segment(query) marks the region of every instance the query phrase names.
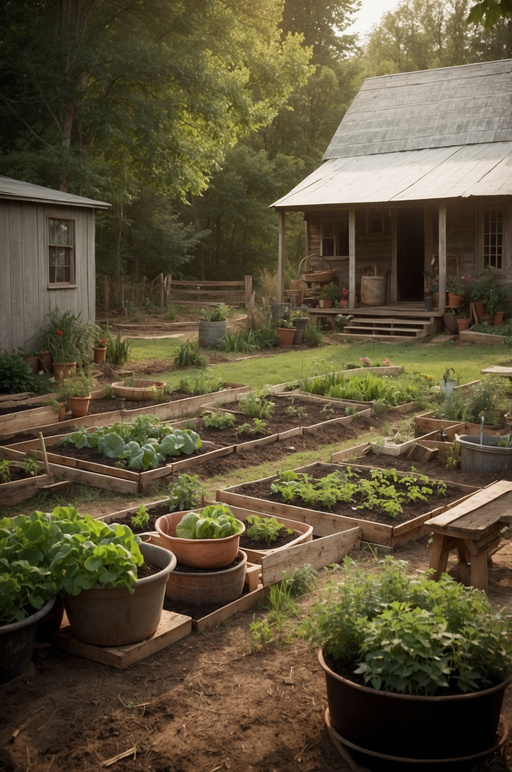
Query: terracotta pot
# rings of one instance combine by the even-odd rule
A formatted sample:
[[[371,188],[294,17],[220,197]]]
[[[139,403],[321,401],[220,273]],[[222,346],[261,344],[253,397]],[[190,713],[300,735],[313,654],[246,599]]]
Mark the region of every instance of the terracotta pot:
[[[478,300],[473,302],[473,306],[475,310],[478,320],[479,324],[481,322],[486,314],[486,308],[484,303],[482,300]]]
[[[42,608],[20,621],[0,626],[0,684],[5,684],[21,674],[29,667],[32,656],[38,622],[44,618],[50,611],[55,603],[55,597],[49,600]]]
[[[65,403],[61,403],[59,407],[58,420],[62,421],[66,420],[66,405]]]
[[[171,573],[167,581],[165,593],[172,600],[194,604],[207,602],[225,604],[229,603],[237,599],[242,594],[245,580],[247,561],[247,554],[241,550],[236,554],[240,559],[237,564],[220,570],[184,571],[176,570]]]
[[[295,328],[293,327],[291,328],[277,328],[276,331],[278,339],[278,345],[285,347],[292,346],[295,334]]]
[[[53,357],[49,351],[41,351],[38,356],[40,369],[49,374],[53,373]]]
[[[73,417],[82,417],[87,415],[89,407],[90,401],[90,395],[86,397],[69,397],[69,402],[71,413]]]
[[[30,367],[32,371],[33,374],[37,375],[39,372],[39,356],[29,356],[31,357],[26,357],[24,358],[27,363]]]
[[[448,292],[448,300],[447,305],[450,307],[461,307],[463,303],[463,297],[454,293],[452,293]]]
[[[504,316],[504,312],[503,311],[499,311],[494,313],[493,318],[493,326],[501,326],[503,323]]]
[[[469,318],[458,317],[457,320],[457,327],[459,332],[462,330],[468,329],[471,325],[471,319]]]
[[[340,307],[347,307],[348,305],[348,299],[340,299],[339,303]]]
[[[154,634],[159,624],[165,595],[165,586],[169,575],[176,565],[176,557],[168,550],[152,544],[142,543],[140,548],[145,560],[161,568],[158,573],[138,580],[132,595],[126,587],[105,588],[98,585],[75,596],[68,595],[64,597],[65,609],[74,636],[83,642],[100,646],[120,646],[140,641]]]
[[[76,374],[76,362],[59,362],[61,363],[53,362],[53,372],[57,383],[64,379],[68,377]]]
[[[94,363],[101,363],[105,362],[106,352],[106,348],[104,347],[94,347],[93,352],[94,350]]]
[[[477,756],[495,747],[502,702],[506,688],[511,681],[512,677],[495,687],[468,694],[432,697],[397,694],[377,690],[357,684],[336,674],[326,663],[323,654],[319,651],[319,660],[326,676],[327,696],[331,723],[339,736],[374,757],[380,754],[391,754],[395,758],[417,762],[428,759],[431,765],[439,759],[442,768],[447,769],[450,761],[463,757]]]
[[[158,533],[162,538],[166,548],[172,551],[180,564],[198,568],[220,568],[228,566],[234,561],[239,549],[240,536],[243,531],[238,534],[223,538],[211,539],[184,539],[176,536],[176,527],[186,513],[179,511],[160,516],[155,523],[155,527]]]

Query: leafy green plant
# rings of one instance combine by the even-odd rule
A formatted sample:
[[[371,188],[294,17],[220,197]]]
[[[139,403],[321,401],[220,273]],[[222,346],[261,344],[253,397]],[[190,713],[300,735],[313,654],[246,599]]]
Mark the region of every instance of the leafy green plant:
[[[241,521],[234,517],[229,507],[222,504],[216,504],[205,507],[200,513],[196,512],[190,512],[184,515],[182,519],[176,526],[176,534],[178,538],[193,539],[216,539],[229,537],[243,532],[245,527]]]
[[[252,539],[256,541],[264,541],[269,546],[278,539],[280,532],[286,527],[274,517],[261,518],[257,515],[251,515],[247,517],[247,522],[250,524],[247,528],[247,535]],[[293,533],[293,529],[287,529],[287,533]]]
[[[331,404],[332,403],[327,403],[322,407],[321,412],[322,416],[327,417],[331,417],[334,412],[334,410]]]
[[[429,496],[440,497],[446,495],[446,484],[441,481],[430,481],[428,476],[411,473],[399,476],[396,469],[381,470],[377,469],[371,470],[369,480],[360,475],[360,470],[349,467],[345,470],[337,470],[317,480],[307,474],[290,470],[278,472],[277,478],[270,486],[270,493],[281,495],[288,504],[299,500],[309,507],[313,507],[320,503],[327,509],[331,510],[334,505],[339,502],[350,504],[356,509],[379,510],[393,518],[403,511],[403,504],[418,501],[428,501]]]
[[[296,405],[294,400],[292,397],[291,404],[287,407],[285,412],[287,416],[292,417],[296,417],[307,418],[307,412],[305,408],[301,405]]]
[[[208,322],[225,321],[228,315],[229,311],[229,307],[225,304],[217,305],[201,309],[201,317],[203,320]]]
[[[24,473],[30,476],[38,476],[41,472],[41,468],[37,460],[33,455],[27,454],[27,457],[19,464]]]
[[[299,633],[313,645],[322,647],[335,666],[342,665],[363,677],[365,683],[377,690],[430,696],[477,691],[503,682],[512,671],[512,621],[503,613],[495,612],[485,594],[475,588],[462,586],[445,574],[436,582],[428,576],[410,576],[406,574],[407,564],[388,557],[368,572],[348,558],[344,559],[344,582],[329,582],[301,625]]]
[[[104,398],[109,399],[115,399],[115,394],[113,389],[111,385],[106,383],[103,387]]]
[[[131,593],[137,580],[137,569],[144,561],[136,538],[128,526],[117,524],[108,525],[87,515],[82,518],[73,507],[57,507],[50,513],[35,511],[30,516],[22,515],[0,519],[0,623],[5,624],[23,619],[34,609],[40,609],[52,595],[64,592],[74,595],[97,584],[107,587],[125,586]]]
[[[10,473],[10,468],[11,462],[8,460],[0,459],[0,483],[5,483],[9,482],[11,478]]]
[[[455,441],[450,444],[447,455],[446,466],[447,470],[453,470],[459,468],[461,463],[460,450],[460,445]]]
[[[206,490],[204,486],[200,481],[198,475],[191,475],[184,473],[178,476],[177,481],[169,484],[168,489],[169,500],[166,502],[169,507],[170,512],[187,510],[198,506],[203,503],[206,494]]]
[[[379,375],[372,372],[352,375],[348,379],[342,372],[332,372],[306,380],[301,382],[301,387],[306,391],[318,395],[361,402],[380,402],[388,408],[411,402],[424,405],[428,403],[430,392],[430,380],[421,374],[390,376]]]
[[[242,413],[248,417],[264,419],[270,418],[275,408],[275,404],[272,400],[268,399],[263,395],[259,395],[253,392],[251,392],[239,400],[239,408]]]
[[[130,523],[132,528],[143,529],[147,527],[149,523],[150,519],[149,513],[146,506],[141,504],[137,509],[136,514],[131,516],[131,520]]]
[[[99,454],[112,459],[119,459],[119,465],[138,471],[144,471],[155,468],[169,456],[190,455],[200,448],[202,443],[198,434],[190,429],[176,429],[164,424],[153,415],[137,416],[132,422],[127,424],[119,422],[110,427],[100,427],[89,433],[84,426],[60,439],[58,444],[62,446],[72,445],[77,448],[96,448]]]
[[[62,311],[56,306],[51,308],[47,315],[48,320],[42,332],[44,348],[50,351],[54,362],[76,362],[80,366],[90,360],[91,351],[95,339],[98,335],[98,329],[95,325],[83,322],[81,314],[74,314],[71,310]]]
[[[196,342],[189,340],[183,340],[178,346],[177,352],[174,358],[174,363],[178,368],[195,367],[203,368],[207,366],[208,362],[207,358],[202,353],[198,342]]]
[[[312,348],[320,347],[324,345],[324,337],[321,328],[320,324],[316,321],[309,321],[305,328],[304,332],[304,336],[303,340],[306,345]]]
[[[193,395],[197,395],[216,392],[222,388],[223,380],[215,376],[211,373],[202,373],[183,378],[179,381],[178,390]]]
[[[29,364],[19,354],[15,353],[10,354],[5,352],[0,354],[0,393],[13,394],[33,391],[36,383],[36,379]]]
[[[107,363],[118,365],[125,365],[130,355],[132,345],[134,340],[120,335],[114,338],[108,330],[106,333],[107,349],[105,357]]]
[[[231,413],[221,413],[218,407],[216,410],[205,414],[203,417],[203,421],[206,428],[212,428],[220,430],[232,427],[235,422],[235,416]]]
[[[238,427],[236,431],[236,436],[248,435],[253,436],[260,433],[262,434],[267,432],[268,423],[258,418],[253,418],[252,424],[248,422],[245,422]]]
[[[89,377],[84,373],[64,379],[59,384],[57,396],[58,401],[61,402],[67,403],[70,397],[79,397],[84,398],[90,395],[93,384],[93,378]]]

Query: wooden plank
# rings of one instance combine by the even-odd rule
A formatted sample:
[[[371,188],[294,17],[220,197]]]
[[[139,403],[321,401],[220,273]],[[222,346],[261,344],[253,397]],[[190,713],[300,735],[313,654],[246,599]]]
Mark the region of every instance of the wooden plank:
[[[128,480],[110,476],[105,474],[99,474],[89,471],[82,470],[72,467],[50,463],[50,470],[52,474],[60,480],[66,480],[104,489],[135,495],[139,493],[139,484],[137,480]]]
[[[316,570],[331,564],[340,562],[349,552],[360,548],[361,530],[358,526],[339,533],[335,533],[315,540],[294,546],[283,552],[277,550],[261,558],[262,576],[262,583],[264,587],[274,584],[282,579],[283,573],[288,574],[296,568],[300,568],[305,564],[312,565]]]
[[[49,406],[44,406],[14,413],[11,415],[6,415],[0,416],[0,437],[21,433],[28,429],[32,429],[51,425],[59,422],[58,414],[54,409]]]
[[[345,450],[339,451],[332,454],[330,459],[332,463],[337,463],[341,461],[347,461],[353,457],[358,456],[365,455],[372,452],[372,447],[370,443],[364,443]]]
[[[236,446],[232,445],[229,446],[221,447],[203,454],[195,456],[189,456],[179,461],[174,461],[172,465],[172,472],[177,473],[187,469],[193,468],[216,458],[228,455],[234,452]]]
[[[73,636],[69,623],[65,623],[54,637],[54,643],[66,651],[100,663],[121,669],[125,668],[157,652],[188,635],[192,630],[192,621],[190,617],[163,610],[159,625],[153,636],[141,642],[118,647],[102,647],[84,643]]]
[[[192,620],[192,629],[196,632],[202,632],[211,629],[227,619],[237,614],[252,608],[265,599],[268,593],[268,589],[264,587],[259,587],[258,589],[243,595],[236,600],[198,620]]]
[[[512,491],[512,482],[503,480],[492,484],[468,497],[456,506],[427,521],[426,525],[433,527],[444,527],[448,525],[454,525],[458,519],[476,511],[484,507],[493,501]]]
[[[299,426],[285,431],[278,434],[278,441],[281,442],[285,441],[293,437],[303,435],[303,427]]]
[[[6,507],[10,507],[23,501],[28,500],[34,496],[38,490],[49,485],[51,478],[48,474],[43,474],[35,477],[31,477],[23,480],[16,480],[0,484],[0,510]]]
[[[241,443],[235,446],[235,453],[243,453],[251,450],[257,447],[262,446],[276,442],[279,440],[279,433],[268,435],[268,436]]]

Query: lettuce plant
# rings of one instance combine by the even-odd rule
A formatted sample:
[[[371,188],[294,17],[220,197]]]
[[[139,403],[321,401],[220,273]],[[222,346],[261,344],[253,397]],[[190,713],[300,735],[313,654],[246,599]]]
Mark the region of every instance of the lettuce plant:
[[[178,524],[176,528],[176,534],[179,538],[192,539],[215,539],[229,537],[243,532],[244,526],[242,522],[233,516],[229,507],[221,504],[206,506],[200,513],[196,512],[190,512],[184,515],[182,519]]]

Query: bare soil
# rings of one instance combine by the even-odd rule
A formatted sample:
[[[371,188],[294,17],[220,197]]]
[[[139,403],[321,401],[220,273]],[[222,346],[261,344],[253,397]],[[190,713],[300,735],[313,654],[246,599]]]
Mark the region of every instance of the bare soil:
[[[0,687],[0,769],[6,772],[51,772],[59,770],[93,772],[105,768],[127,772],[274,772],[350,770],[348,763],[341,758],[329,738],[324,719],[326,704],[325,683],[315,652],[295,636],[286,644],[251,653],[250,625],[254,619],[263,619],[266,611],[253,608],[204,633],[194,633],[123,671],[66,653],[53,645],[37,645],[34,662],[27,672],[13,682]],[[320,433],[291,438],[288,443],[275,443],[238,456],[216,459],[200,468],[201,479],[224,474],[243,463],[248,466],[273,459],[286,463],[286,455],[295,450],[318,447],[323,443],[353,438],[373,424],[378,429],[380,419],[358,419],[351,426],[331,427]],[[504,538],[501,549],[493,555],[489,570],[489,596],[494,605],[512,610],[512,545]],[[426,538],[397,547],[395,555],[408,561],[410,571],[425,571],[429,563],[429,544]],[[432,463],[428,465],[415,464],[416,469],[439,479],[455,479],[475,485],[486,485],[492,481],[487,475],[471,476],[471,481]],[[512,740],[507,740],[486,769],[498,772],[512,769]],[[99,516],[121,508],[118,502],[101,501],[87,506],[89,513]],[[512,694],[507,694],[503,714],[506,723],[512,721]],[[375,459],[376,466],[389,463],[399,469],[403,460],[381,456]],[[370,568],[374,558],[367,550],[352,555]],[[310,596],[300,602],[302,618],[311,602]],[[128,507],[141,501],[125,501]]]

